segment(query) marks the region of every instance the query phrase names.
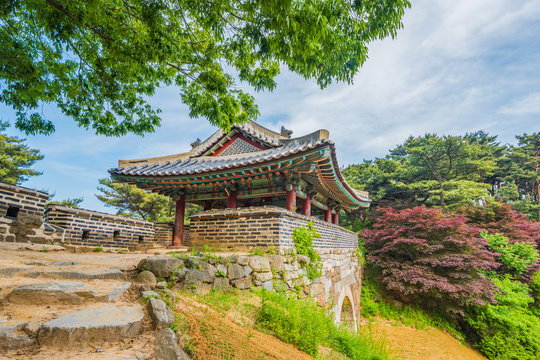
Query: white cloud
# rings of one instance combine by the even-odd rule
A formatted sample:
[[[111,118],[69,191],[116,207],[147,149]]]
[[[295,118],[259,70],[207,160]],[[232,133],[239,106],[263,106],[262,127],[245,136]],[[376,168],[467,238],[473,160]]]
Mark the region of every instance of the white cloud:
[[[540,115],[540,92],[529,95],[523,98],[517,100],[506,106],[502,107],[499,111],[501,114],[508,115]]]

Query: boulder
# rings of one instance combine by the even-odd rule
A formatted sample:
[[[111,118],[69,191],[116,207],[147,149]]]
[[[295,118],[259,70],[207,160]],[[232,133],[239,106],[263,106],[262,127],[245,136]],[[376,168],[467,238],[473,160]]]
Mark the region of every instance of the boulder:
[[[255,272],[267,272],[271,271],[270,263],[268,259],[268,258],[256,255],[249,258],[249,265],[253,270]]]
[[[23,329],[26,324],[24,323],[13,324],[15,325],[4,326],[0,326],[0,349],[5,350],[11,350],[18,349],[30,346],[34,344],[35,340],[23,333],[20,333],[19,330]]]
[[[172,329],[168,328],[163,328],[158,331],[156,335],[155,346],[155,360],[190,360],[189,356],[182,350],[178,344],[178,340],[176,334]]]
[[[79,346],[83,343],[94,343],[101,344],[105,342],[120,342],[126,338],[130,338],[139,334],[143,328],[144,313],[142,308],[133,306],[123,306],[104,305],[86,309],[69,314],[42,324],[38,332],[37,340],[40,345],[62,348],[68,348],[74,346]]]
[[[137,267],[140,270],[148,270],[155,274],[157,277],[168,278],[176,271],[184,268],[184,261],[170,256],[152,256],[147,258],[140,261]]]
[[[254,273],[253,275],[255,280],[262,281],[260,282],[271,281],[273,278],[273,274],[270,272],[262,272],[258,273]]]
[[[233,280],[232,283],[234,287],[239,289],[242,290],[248,289],[251,287],[252,281],[252,277],[250,276],[248,276],[237,280]]]
[[[188,284],[191,283],[200,282],[211,283],[214,281],[213,280],[208,271],[203,271],[205,272],[195,269],[189,269],[186,271],[184,283]]]
[[[310,263],[310,258],[308,256],[302,255],[297,255],[297,261],[301,264],[306,265]]]
[[[229,264],[227,273],[229,279],[233,280],[241,278],[244,276],[244,268],[241,266],[237,264]]]
[[[226,289],[230,288],[229,278],[220,277],[216,277],[214,280],[213,287],[215,289],[223,290]]]
[[[153,272],[152,272],[148,270],[144,270],[138,274],[135,278],[135,283],[143,284],[147,284],[151,286],[151,287],[155,287],[157,283],[156,277]]]
[[[271,255],[268,257],[272,271],[276,273],[284,271],[284,260],[282,256],[278,255]]]
[[[151,297],[147,305],[147,309],[152,320],[155,329],[167,328],[171,326],[174,322],[174,316],[171,310],[162,300]]]
[[[238,264],[243,266],[248,265],[249,261],[249,257],[247,256],[238,256],[237,258],[237,262]]]

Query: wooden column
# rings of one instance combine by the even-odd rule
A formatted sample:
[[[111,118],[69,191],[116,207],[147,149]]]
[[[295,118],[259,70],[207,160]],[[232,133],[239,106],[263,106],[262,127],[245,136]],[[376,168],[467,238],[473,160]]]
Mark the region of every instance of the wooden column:
[[[230,192],[227,199],[227,208],[237,208],[237,191],[235,190],[231,191]]]
[[[304,200],[302,210],[302,214],[307,216],[311,216],[311,194],[307,193],[309,194],[306,194],[306,198]]]
[[[332,222],[332,211],[330,207],[328,207],[325,211],[325,221],[328,222]]]
[[[185,195],[182,194],[177,200],[176,203],[175,220],[174,224],[173,239],[173,246],[182,246],[183,235],[184,231],[184,227],[185,205]]]
[[[336,211],[334,215],[333,213],[333,223],[337,225],[339,225],[339,211],[338,209],[334,210]]]
[[[287,187],[286,194],[286,209],[294,211],[296,207],[296,192],[293,185],[289,187]]]

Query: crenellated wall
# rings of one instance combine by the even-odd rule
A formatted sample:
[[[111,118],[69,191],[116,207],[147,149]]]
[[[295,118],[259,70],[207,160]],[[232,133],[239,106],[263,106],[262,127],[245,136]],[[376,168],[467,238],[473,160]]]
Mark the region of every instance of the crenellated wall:
[[[358,238],[355,233],[337,225],[306,216],[274,206],[257,207],[217,210],[212,210],[190,217],[189,244],[201,248],[205,245],[214,248],[236,250],[245,250],[255,247],[265,247],[272,245],[276,247],[287,248],[293,246],[292,233],[295,228],[307,225],[311,220],[321,237],[314,240],[314,247],[321,249],[356,249],[358,245]]]

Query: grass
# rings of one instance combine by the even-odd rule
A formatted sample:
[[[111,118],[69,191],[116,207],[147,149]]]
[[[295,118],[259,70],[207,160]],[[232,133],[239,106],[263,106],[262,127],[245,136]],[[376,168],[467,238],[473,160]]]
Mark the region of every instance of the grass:
[[[319,356],[319,346],[327,347],[348,357],[353,360],[379,360],[390,359],[383,342],[374,340],[367,332],[363,331],[356,333],[345,327],[337,326],[328,314],[312,300],[296,298],[292,293],[261,291],[262,305],[258,317],[258,324],[272,333],[283,341],[295,345],[301,350],[313,356]]]
[[[397,325],[403,325],[422,330],[433,328],[438,328],[443,330],[448,333],[461,342],[464,343],[464,335],[459,332],[456,327],[442,316],[435,313],[429,313],[415,306],[403,305],[400,309],[393,304],[384,301],[380,298],[381,290],[375,282],[371,278],[366,278],[363,282],[361,296],[361,316],[369,320],[374,321],[381,319],[391,320]]]

